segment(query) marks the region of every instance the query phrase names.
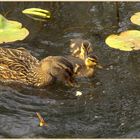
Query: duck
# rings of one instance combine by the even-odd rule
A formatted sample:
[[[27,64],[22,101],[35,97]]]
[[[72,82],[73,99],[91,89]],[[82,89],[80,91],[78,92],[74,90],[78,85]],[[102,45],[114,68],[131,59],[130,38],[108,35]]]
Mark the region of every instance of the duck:
[[[93,77],[95,73],[96,69],[97,68],[102,69],[102,66],[99,64],[97,56],[91,53],[85,57],[85,60],[82,60],[76,57],[70,56],[70,55],[65,57],[73,64],[74,70],[74,76],[77,78],[83,78],[81,77],[89,78]]]
[[[11,82],[17,82],[31,86],[40,87],[41,87],[53,84],[55,81],[59,81],[64,83],[67,85],[73,86],[75,81],[74,78],[74,69],[72,63],[62,56],[49,56],[41,60],[39,60],[32,55],[27,49],[20,47],[22,48],[13,49],[15,48],[6,48],[0,47],[0,80],[6,82],[6,81]]]
[[[88,54],[93,53],[93,47],[90,41],[85,39],[77,38],[75,39],[71,39],[70,42],[70,51],[71,55],[82,60],[85,60],[85,58]]]

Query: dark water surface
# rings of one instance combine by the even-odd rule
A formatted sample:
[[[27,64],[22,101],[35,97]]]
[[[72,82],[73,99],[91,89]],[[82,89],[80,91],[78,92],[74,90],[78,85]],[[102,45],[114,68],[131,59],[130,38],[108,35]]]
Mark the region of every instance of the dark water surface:
[[[119,3],[113,2],[37,2],[0,2],[0,13],[7,17],[9,19],[17,20],[30,30],[30,36],[24,41],[13,43],[3,46],[12,48],[23,47],[31,51],[31,53],[39,59],[41,59],[49,55],[62,55],[69,54],[69,47],[68,47],[70,39],[79,37],[91,40],[93,44],[95,53],[99,58],[100,63],[106,67],[102,70],[98,70],[95,76],[91,79],[78,79],[80,87],[69,88],[62,85],[56,85],[52,87],[41,89],[39,89],[16,85],[9,85],[0,83],[0,138],[64,138],[136,138],[140,137],[140,52],[124,52],[109,48],[104,41],[109,34],[116,33],[129,29],[140,29],[140,27],[132,24],[129,19],[134,13],[140,11],[140,2],[123,2]],[[35,21],[22,14],[21,11],[30,7],[36,7],[50,10],[52,14],[52,19],[46,23],[40,23],[39,21]],[[35,112],[40,112],[47,122],[49,127],[38,127],[39,122]],[[76,91],[81,91],[83,94],[79,97],[75,96]]]

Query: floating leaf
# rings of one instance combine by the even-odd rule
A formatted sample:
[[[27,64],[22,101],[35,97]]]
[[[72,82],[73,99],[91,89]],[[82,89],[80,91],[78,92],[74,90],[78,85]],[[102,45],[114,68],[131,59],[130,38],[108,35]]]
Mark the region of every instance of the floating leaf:
[[[35,20],[44,21],[45,21],[51,17],[51,13],[48,11],[43,9],[37,8],[28,8],[30,9],[26,9],[21,12],[27,15],[27,16]]]
[[[16,21],[8,20],[0,14],[0,43],[13,42],[13,41],[22,40],[26,37],[28,36],[29,32],[26,28],[22,28],[22,24]]]
[[[137,25],[140,25],[140,12],[135,13],[131,18],[130,17],[131,22]]]
[[[127,30],[129,31],[125,31],[121,33],[119,34],[121,35],[117,35],[113,34],[107,37],[105,41],[107,45],[108,45],[112,48],[118,49],[120,50],[127,51],[140,50],[140,31],[136,30]]]

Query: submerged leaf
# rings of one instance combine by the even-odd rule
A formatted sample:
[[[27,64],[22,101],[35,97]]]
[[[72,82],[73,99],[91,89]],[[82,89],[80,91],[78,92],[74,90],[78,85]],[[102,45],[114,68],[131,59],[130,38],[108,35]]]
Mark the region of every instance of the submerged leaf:
[[[48,126],[48,125],[43,118],[39,112],[36,112],[36,114],[40,122],[39,121],[39,126],[42,126],[40,127],[44,126]]]
[[[114,34],[107,37],[105,41],[108,46],[109,44],[109,47],[125,51],[127,51],[140,50],[140,31],[136,30],[130,30],[120,33],[120,35],[116,35]]]
[[[48,11],[43,9],[37,8],[28,8],[30,9],[26,9],[21,12],[27,15],[27,16],[35,20],[44,21],[45,21],[51,17],[51,13]]]
[[[131,22],[137,25],[140,25],[140,12],[135,13],[131,18],[130,17]]]
[[[13,41],[22,40],[26,37],[28,36],[29,32],[26,28],[22,28],[22,24],[16,21],[8,20],[6,18],[1,15],[0,16],[0,43],[13,42]]]

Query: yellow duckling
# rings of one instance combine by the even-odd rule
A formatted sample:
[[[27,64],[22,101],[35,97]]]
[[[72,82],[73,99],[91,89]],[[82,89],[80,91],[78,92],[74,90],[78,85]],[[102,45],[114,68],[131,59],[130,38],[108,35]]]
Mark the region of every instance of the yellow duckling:
[[[0,80],[3,81],[7,81],[14,82],[14,81],[33,86],[35,86],[39,87],[49,85],[55,82],[56,80],[59,81],[63,82],[70,85],[73,85],[74,81],[73,76],[74,72],[73,65],[65,58],[61,56],[49,56],[40,61],[30,54],[26,49],[22,48],[15,49],[7,48],[2,48],[1,46],[0,51]]]
[[[100,66],[97,60],[97,57],[91,54],[88,56],[87,55],[84,61],[78,58],[71,56],[67,56],[67,59],[72,63],[74,67],[75,77],[90,77],[94,76],[95,70],[96,67],[101,68],[102,68],[101,64]]]
[[[85,58],[88,54],[93,52],[92,45],[90,41],[89,40],[79,39],[71,39],[70,48],[71,55],[73,56],[81,59],[84,60]]]

